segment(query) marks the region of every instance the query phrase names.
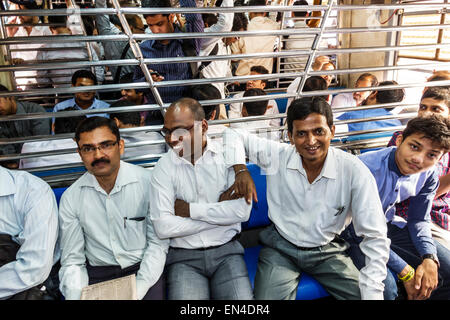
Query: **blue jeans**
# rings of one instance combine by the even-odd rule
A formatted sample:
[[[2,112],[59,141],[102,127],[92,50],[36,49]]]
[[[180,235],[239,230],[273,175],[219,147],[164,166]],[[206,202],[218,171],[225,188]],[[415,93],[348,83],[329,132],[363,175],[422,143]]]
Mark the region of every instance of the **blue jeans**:
[[[360,242],[363,241],[361,237],[356,236],[352,223],[341,233],[341,237],[347,241],[351,245],[347,251],[348,254],[351,258],[356,267],[360,270],[365,266],[365,256],[362,252],[359,246]],[[397,278],[392,271],[388,268],[386,279],[383,281],[385,288],[384,292],[383,292],[385,300],[395,300],[397,297]]]
[[[422,262],[421,257],[414,245],[410,237],[408,227],[402,229],[392,224],[388,223],[388,237],[391,241],[391,249],[410,265],[416,269]],[[434,241],[437,251],[437,255],[440,263],[440,267],[438,271],[439,281],[438,287],[431,294],[430,299],[443,300],[448,300],[450,297],[450,251],[438,242]],[[352,224],[350,224],[341,235],[351,245],[348,251],[358,270],[365,266],[365,257],[358,246],[362,239],[356,236]],[[396,275],[388,268],[387,276],[384,282],[385,285],[384,296],[385,300],[395,300],[398,295],[398,281]]]
[[[388,236],[391,240],[391,249],[410,265],[416,269],[422,262],[421,256],[417,251],[410,237],[408,228],[406,227],[402,229],[392,224],[388,224]],[[440,300],[446,300],[450,299],[450,251],[437,241],[434,241],[437,251],[437,255],[440,265],[438,272],[439,281],[438,286],[432,293],[429,299]]]
[[[243,256],[244,250],[241,244],[235,240],[216,248],[203,250],[201,249],[190,249],[170,248],[167,260],[167,278],[168,296],[169,300],[253,300],[253,294],[252,289],[248,274],[247,269]]]

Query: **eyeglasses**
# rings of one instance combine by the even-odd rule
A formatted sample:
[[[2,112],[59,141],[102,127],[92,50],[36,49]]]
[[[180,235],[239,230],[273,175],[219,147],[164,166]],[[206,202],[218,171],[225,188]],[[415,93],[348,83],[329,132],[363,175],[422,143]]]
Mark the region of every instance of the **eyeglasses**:
[[[104,152],[108,152],[112,150],[115,145],[118,144],[118,141],[106,141],[101,143],[97,146],[87,145],[82,145],[84,146],[78,148],[82,154],[91,154],[95,153],[97,149]]]
[[[195,121],[194,124],[192,126],[188,127],[178,127],[171,129],[165,128],[164,126],[161,130],[161,133],[163,137],[167,138],[171,137],[171,136],[175,131],[180,130],[186,130],[184,131],[180,131],[179,136],[181,136],[185,135],[187,131],[190,131],[195,125]]]

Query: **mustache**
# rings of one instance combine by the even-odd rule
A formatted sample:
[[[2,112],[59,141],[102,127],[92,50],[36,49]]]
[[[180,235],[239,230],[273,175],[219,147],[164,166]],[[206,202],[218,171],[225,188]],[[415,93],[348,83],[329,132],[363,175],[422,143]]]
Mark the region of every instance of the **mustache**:
[[[103,162],[104,163],[108,164],[111,162],[107,159],[103,158],[95,160],[91,163],[91,166],[94,166],[98,164]]]

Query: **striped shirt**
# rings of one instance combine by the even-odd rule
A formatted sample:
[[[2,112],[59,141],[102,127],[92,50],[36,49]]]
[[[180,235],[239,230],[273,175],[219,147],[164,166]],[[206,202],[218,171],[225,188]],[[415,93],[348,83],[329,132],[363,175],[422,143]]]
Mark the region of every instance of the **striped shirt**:
[[[436,224],[442,228],[446,230],[450,230],[449,217],[450,193],[447,193],[442,195],[433,201],[431,212],[430,212],[432,221]],[[439,178],[447,175],[450,171],[450,157],[449,153],[445,153],[436,165]],[[396,205],[396,215],[400,216],[406,219],[408,210],[409,203],[409,199],[408,199]],[[398,136],[403,132],[398,131],[393,134],[391,139],[388,144],[388,146],[393,146]]]

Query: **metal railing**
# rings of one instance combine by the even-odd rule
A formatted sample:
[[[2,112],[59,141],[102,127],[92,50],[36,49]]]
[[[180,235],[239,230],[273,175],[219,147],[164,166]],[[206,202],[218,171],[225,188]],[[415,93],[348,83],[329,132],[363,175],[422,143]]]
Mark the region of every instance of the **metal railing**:
[[[92,56],[89,50],[89,61],[34,62],[23,64],[12,64],[0,66],[0,72],[14,73],[19,71],[62,70],[78,68],[88,68],[125,65],[140,68],[146,81],[122,84],[100,84],[96,86],[55,88],[32,88],[28,90],[15,90],[8,92],[0,92],[0,97],[14,97],[19,101],[35,101],[58,97],[69,97],[75,93],[88,91],[109,92],[125,89],[149,90],[155,99],[155,103],[110,109],[85,110],[61,112],[45,112],[30,114],[0,116],[0,122],[58,118],[114,112],[144,111],[159,110],[164,114],[166,108],[170,105],[170,101],[163,101],[158,90],[163,87],[186,86],[210,83],[225,83],[244,82],[257,79],[271,81],[278,85],[269,95],[257,97],[237,98],[230,94],[223,99],[199,101],[204,105],[240,103],[263,100],[275,100],[279,102],[289,98],[331,95],[355,92],[404,88],[416,88],[420,91],[426,84],[422,81],[403,83],[397,85],[368,88],[345,88],[339,87],[321,91],[303,92],[307,77],[314,76],[332,75],[337,77],[368,72],[383,72],[417,70],[448,69],[450,62],[431,61],[401,65],[364,66],[324,71],[313,71],[312,67],[315,57],[325,55],[339,57],[350,54],[363,53],[395,53],[401,50],[446,49],[450,48],[450,43],[407,45],[392,45],[387,43],[374,46],[323,48],[319,46],[321,39],[328,36],[340,36],[352,34],[376,34],[380,33],[395,34],[403,31],[446,30],[450,28],[450,24],[400,26],[396,25],[384,26],[356,26],[352,27],[326,26],[331,13],[342,14],[351,10],[390,10],[416,8],[426,11],[436,11],[447,10],[448,4],[431,4],[424,7],[420,4],[364,5],[338,5],[336,0],[330,0],[327,5],[309,6],[222,7],[177,8],[155,8],[121,7],[117,0],[112,0],[110,8],[32,10],[8,10],[0,12],[0,45],[7,49],[10,45],[55,42],[61,43],[74,42],[128,41],[135,59],[123,59],[92,61]],[[306,11],[320,11],[323,15],[309,19],[320,19],[320,27],[303,29],[283,29],[284,15],[282,17],[280,30],[264,31],[238,31],[195,33],[183,33],[133,34],[125,16],[129,14],[214,13],[283,12]],[[311,48],[303,50],[282,50],[249,54],[225,54],[212,56],[186,57],[147,58],[141,53],[140,42],[151,40],[156,41],[163,40],[225,37],[251,37],[274,36],[289,42],[289,36],[310,35],[315,37]],[[116,35],[75,35],[67,36],[7,37],[5,18],[18,15],[31,16],[69,15],[76,14],[81,16],[100,15],[116,15],[121,22],[123,33]],[[275,72],[263,75],[227,76],[211,79],[194,79],[154,82],[147,68],[147,64],[165,64],[210,61],[253,59],[251,58],[276,58]],[[61,135],[31,136],[11,139],[0,138],[0,145],[66,139],[73,135]],[[370,109],[393,107],[407,110],[415,107],[415,103],[400,103],[353,107],[349,106],[333,109],[333,113]],[[0,161],[23,159],[41,156],[56,155],[71,153],[74,149],[62,149],[57,151],[1,155]],[[228,125],[235,122],[281,119],[286,118],[286,112],[280,114],[210,121],[210,125],[219,124]],[[408,120],[416,114],[409,112],[390,116],[340,121],[335,121],[336,125],[352,123],[392,119]],[[300,57],[308,57],[304,70],[296,70],[282,69],[281,59]],[[372,140],[348,143],[338,142],[334,144],[347,150],[382,144],[385,139]],[[295,93],[289,93],[280,86],[280,79],[284,79],[286,83],[298,77],[301,79]],[[81,163],[31,169],[26,169],[32,172],[39,172],[71,168],[81,165]],[[138,127],[130,131],[160,131],[160,126]],[[450,86],[450,81],[427,82],[426,86]],[[154,160],[158,154],[132,160],[149,161]],[[336,137],[355,136],[355,132],[337,133]],[[61,175],[47,180],[60,184]],[[144,144],[126,145],[126,148],[138,148]],[[282,126],[278,128],[266,128],[282,132],[286,129]],[[7,60],[11,61],[11,50],[7,50]],[[147,145],[157,144],[162,142],[148,141]],[[380,128],[377,132],[390,131],[385,128]],[[51,103],[41,103],[49,109]],[[374,133],[370,130],[357,134]],[[131,132],[127,129],[120,132]]]

